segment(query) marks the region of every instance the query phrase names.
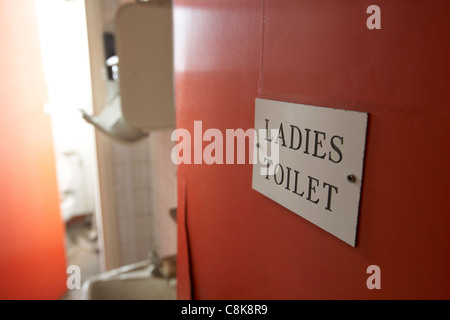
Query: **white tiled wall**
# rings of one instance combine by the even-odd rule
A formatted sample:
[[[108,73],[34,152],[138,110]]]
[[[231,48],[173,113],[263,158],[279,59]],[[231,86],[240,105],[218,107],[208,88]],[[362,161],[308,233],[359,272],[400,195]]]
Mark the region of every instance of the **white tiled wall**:
[[[115,179],[115,198],[118,220],[118,230],[121,264],[123,265],[146,259],[150,250],[155,250],[162,256],[176,254],[176,224],[169,214],[169,210],[176,207],[177,200],[176,191],[176,167],[171,161],[170,155],[174,144],[170,139],[172,130],[152,132],[148,138],[132,144],[113,143],[113,159]]]

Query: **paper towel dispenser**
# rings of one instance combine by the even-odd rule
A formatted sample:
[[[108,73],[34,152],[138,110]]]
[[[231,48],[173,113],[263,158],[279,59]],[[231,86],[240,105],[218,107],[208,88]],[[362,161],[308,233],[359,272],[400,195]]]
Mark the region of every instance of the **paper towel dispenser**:
[[[117,62],[113,63],[118,71],[118,78],[120,91],[119,100],[108,104],[98,116],[93,116],[83,113],[83,117],[89,122],[108,135],[119,140],[129,142],[140,140],[153,130],[175,127],[173,48],[173,37],[172,4],[170,0],[153,0],[155,1],[127,4],[120,8],[116,18],[116,28],[115,37],[117,57],[113,57]]]
[[[118,13],[116,21],[116,43],[119,60],[119,74],[122,109],[125,120],[131,125],[147,132],[154,129],[175,127],[175,121],[174,88],[172,6],[171,1],[160,0],[143,3],[135,3],[123,6]]]

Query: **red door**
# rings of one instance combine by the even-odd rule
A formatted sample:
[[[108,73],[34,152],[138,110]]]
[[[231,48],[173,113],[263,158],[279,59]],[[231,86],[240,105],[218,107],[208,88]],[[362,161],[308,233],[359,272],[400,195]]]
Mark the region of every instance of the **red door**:
[[[66,266],[64,248],[64,228],[60,214],[56,175],[49,116],[43,113],[46,94],[39,44],[39,40],[33,0],[0,1],[0,165],[0,299],[59,299],[66,291]]]
[[[216,128],[225,133],[226,129],[253,128],[256,98],[261,98],[365,112],[370,114],[357,244],[355,249],[252,189],[251,165],[234,165],[182,164],[179,169],[180,222],[179,227],[179,298],[186,298],[193,297],[201,299],[331,299],[450,298],[450,217],[449,213],[450,103],[450,43],[448,39],[450,1],[367,1],[247,0],[225,1],[175,0],[175,21],[177,126],[194,134],[193,121],[203,121],[203,129]],[[367,29],[367,7],[375,3],[381,8],[381,29]],[[372,264],[380,267],[381,289],[369,289],[366,283],[369,277],[367,270]]]

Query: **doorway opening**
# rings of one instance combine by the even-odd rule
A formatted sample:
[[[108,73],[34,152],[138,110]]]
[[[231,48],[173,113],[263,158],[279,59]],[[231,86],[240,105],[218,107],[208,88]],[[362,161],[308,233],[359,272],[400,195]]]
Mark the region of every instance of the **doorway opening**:
[[[66,226],[66,252],[67,266],[76,265],[81,268],[81,281],[99,273],[101,269],[100,262],[96,210],[97,197],[96,192],[96,158],[94,129],[83,120],[80,110],[92,113],[92,96],[89,53],[84,0],[53,0],[35,0],[35,5],[39,29],[43,64],[48,96],[44,111],[50,115],[51,119],[60,204],[61,218]],[[80,290],[70,291],[72,295],[78,295]]]
[[[149,254],[156,253],[162,258],[176,256],[176,220],[171,209],[175,208],[177,203],[177,167],[172,162],[170,156],[173,146],[170,129],[153,132],[147,137],[135,143],[123,143],[113,140],[84,120],[82,114],[98,114],[111,103],[120,98],[119,79],[112,69],[108,70],[106,62],[114,52],[114,45],[114,27],[115,16],[120,7],[135,1],[131,0],[53,0],[35,0],[38,19],[44,68],[48,92],[48,101],[44,110],[51,116],[58,181],[61,203],[61,216],[66,226],[67,266],[76,265],[80,267],[81,282],[99,273],[144,260],[149,260]],[[81,290],[68,290],[67,300],[81,298]]]

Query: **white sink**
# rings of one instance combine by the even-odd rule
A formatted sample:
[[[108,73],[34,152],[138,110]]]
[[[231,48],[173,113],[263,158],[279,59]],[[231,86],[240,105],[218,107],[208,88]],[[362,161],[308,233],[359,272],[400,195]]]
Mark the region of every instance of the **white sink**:
[[[84,282],[82,290],[82,299],[87,300],[176,300],[176,280],[172,279],[153,277],[150,276],[151,272],[151,268],[148,260],[116,269],[103,273],[98,276],[90,278]]]

